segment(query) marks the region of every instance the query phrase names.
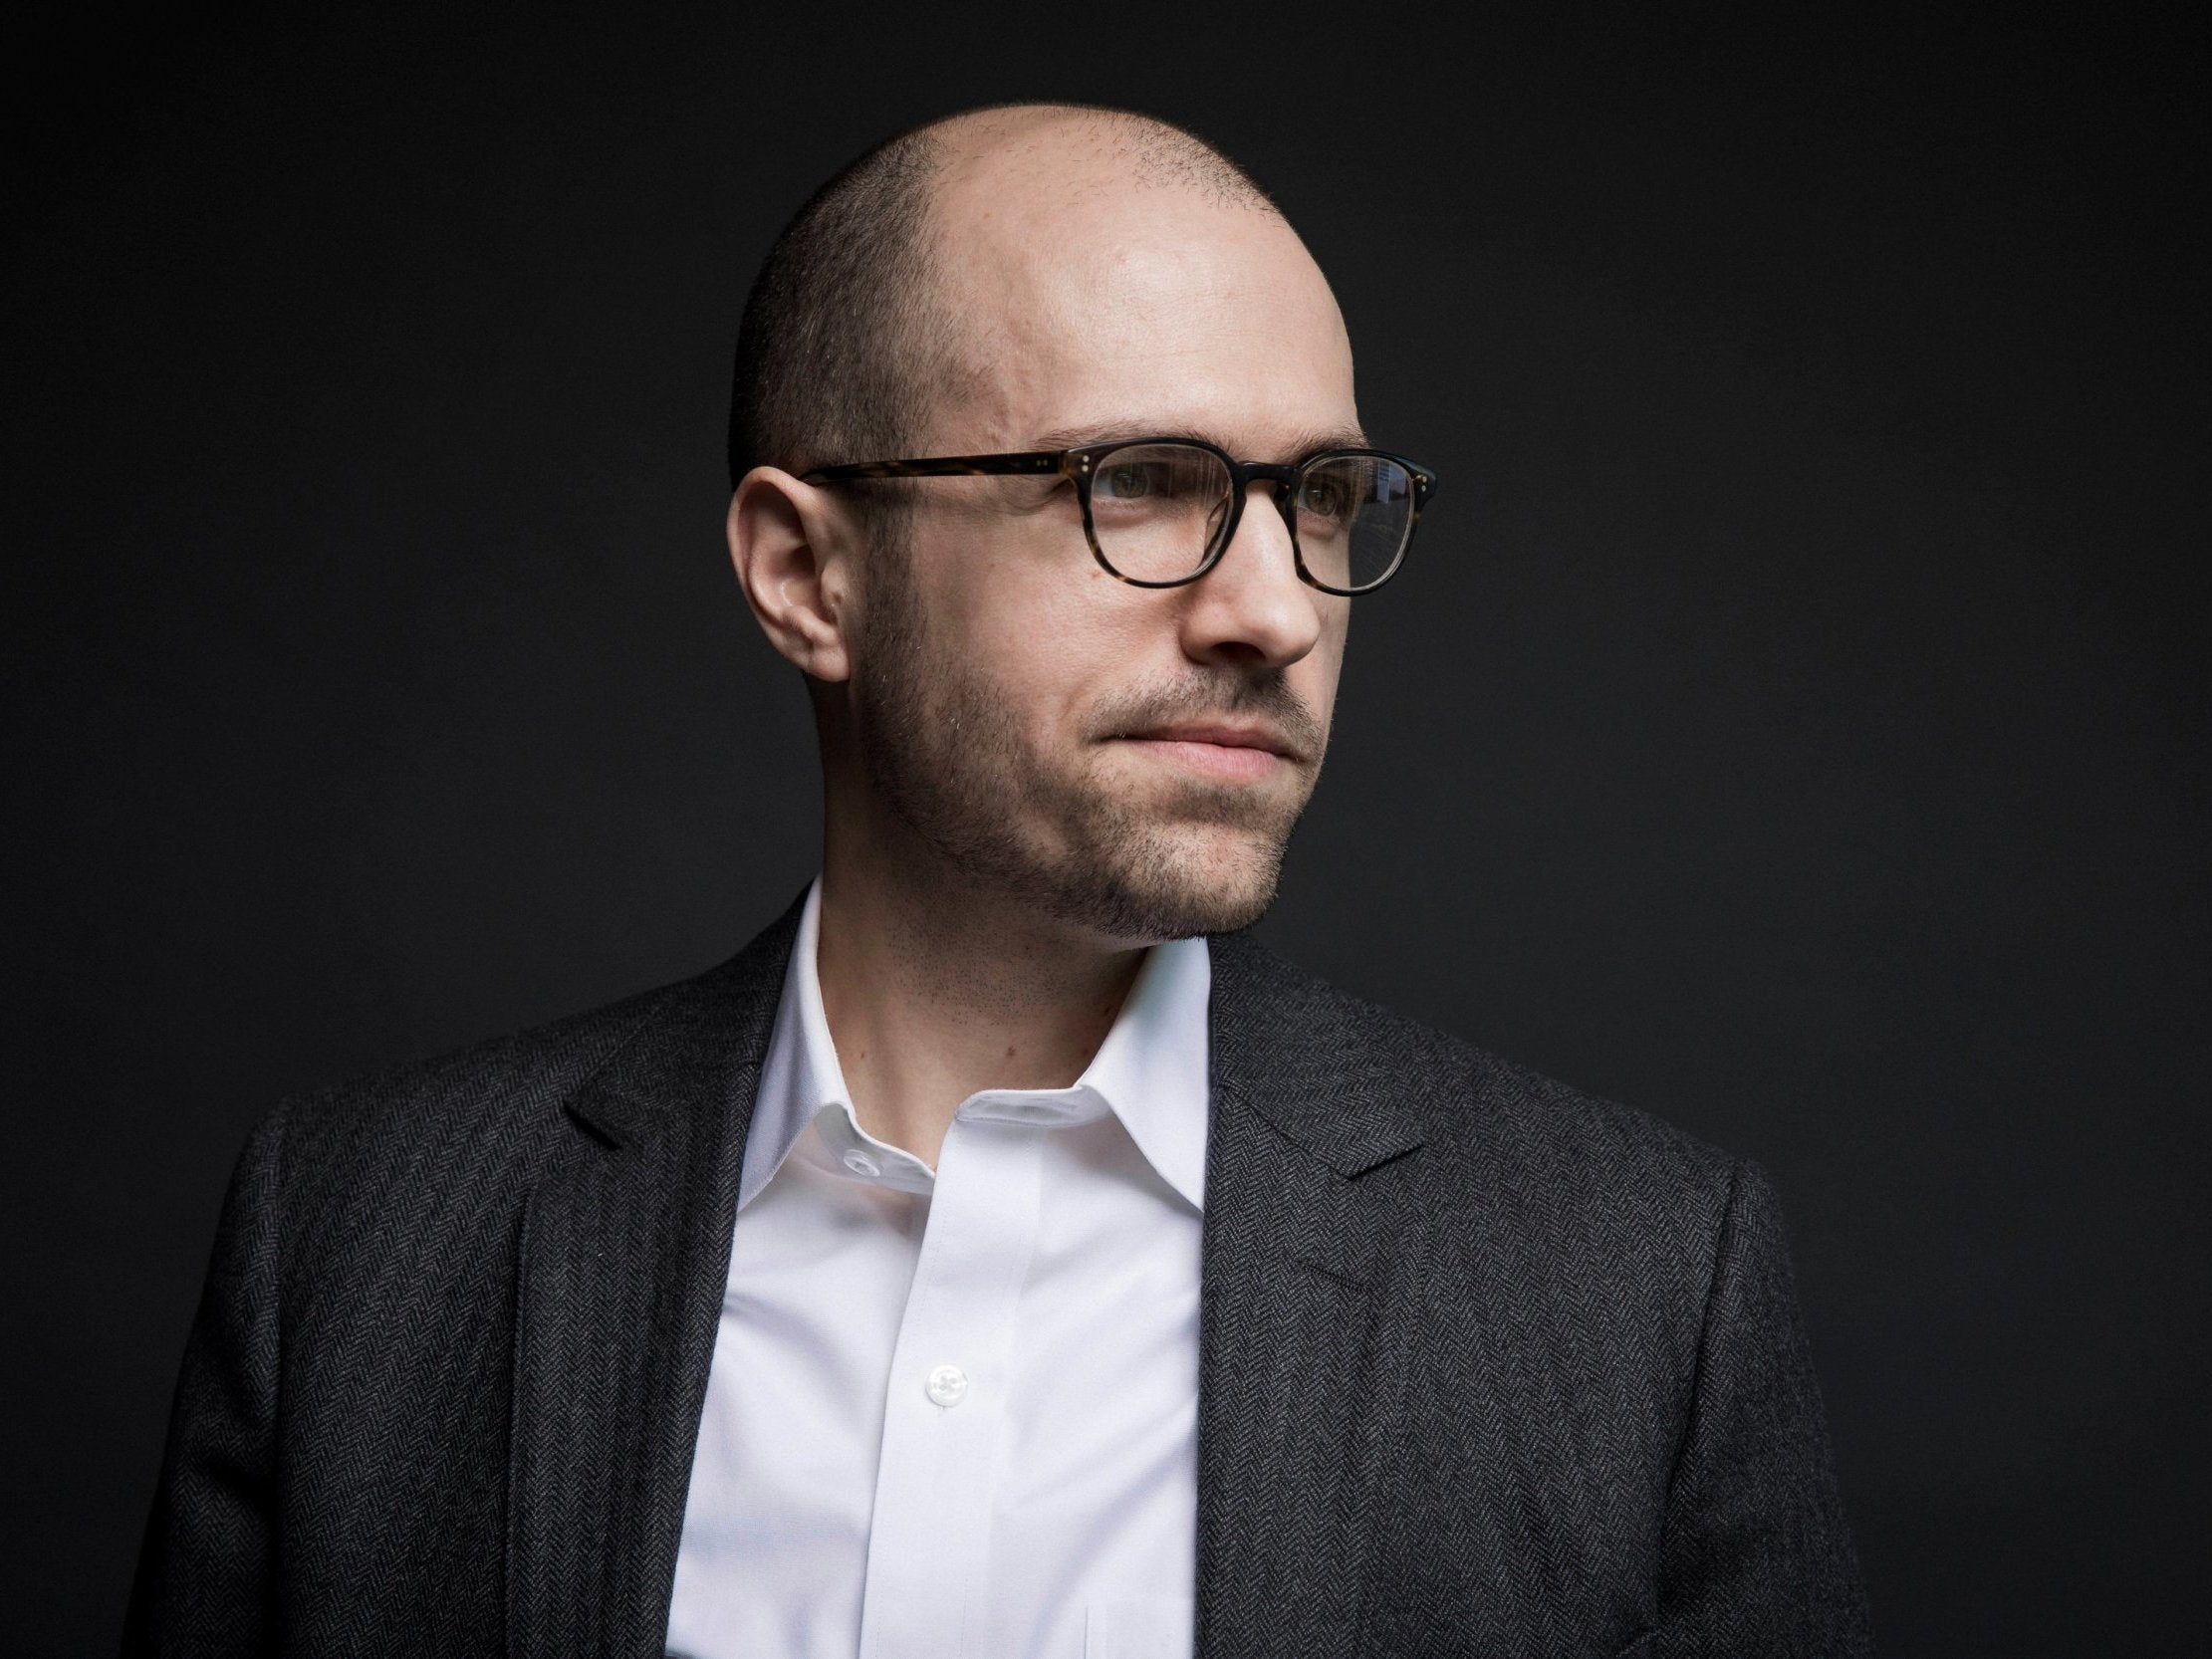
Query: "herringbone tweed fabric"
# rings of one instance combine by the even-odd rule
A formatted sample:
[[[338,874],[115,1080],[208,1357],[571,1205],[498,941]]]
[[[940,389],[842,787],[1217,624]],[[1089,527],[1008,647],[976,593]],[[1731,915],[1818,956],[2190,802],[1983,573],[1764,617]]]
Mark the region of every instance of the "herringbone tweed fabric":
[[[1772,1197],[1758,1173],[1635,1111],[1595,1101],[1326,987],[1235,936],[1216,941],[1199,1419],[1198,1646],[1211,1659],[1344,1655],[1812,1655],[1867,1652],[1865,1621]],[[126,1652],[335,1655],[658,1655],[725,1269],[745,1134],[797,907],[732,961],[701,978],[428,1066],[286,1103],[257,1128],[238,1164],[178,1387],[170,1438],[128,1617]]]

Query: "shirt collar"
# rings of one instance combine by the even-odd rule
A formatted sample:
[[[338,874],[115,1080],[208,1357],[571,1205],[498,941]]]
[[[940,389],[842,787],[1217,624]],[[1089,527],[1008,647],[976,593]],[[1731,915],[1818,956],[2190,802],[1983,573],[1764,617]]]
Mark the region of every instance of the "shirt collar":
[[[1151,946],[1112,1029],[1075,1086],[1102,1094],[1155,1172],[1194,1208],[1203,1209],[1204,1166],[1209,1114],[1208,1069],[1208,1014],[1212,970],[1206,939],[1197,936]]]
[[[1038,1120],[1080,1121],[1110,1109],[1159,1177],[1195,1208],[1202,1209],[1208,1110],[1208,1009],[1212,971],[1206,943],[1202,937],[1165,942],[1149,949],[1118,1017],[1083,1075],[1067,1090],[987,1090],[962,1103],[963,1114],[998,1113],[1011,1104]],[[932,1178],[917,1160],[864,1134],[856,1121],[824,1010],[818,974],[821,883],[818,877],[806,896],[761,1076],[740,1182],[738,1207],[742,1211],[773,1178],[809,1126],[820,1119],[831,1162],[859,1153],[873,1160],[885,1185],[928,1192]]]

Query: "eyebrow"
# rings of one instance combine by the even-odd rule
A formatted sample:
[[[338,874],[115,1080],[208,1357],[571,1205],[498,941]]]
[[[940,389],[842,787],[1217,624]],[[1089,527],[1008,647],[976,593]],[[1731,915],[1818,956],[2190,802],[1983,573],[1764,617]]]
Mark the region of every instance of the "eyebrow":
[[[1039,435],[1035,447],[1041,451],[1056,451],[1096,444],[1145,438],[1172,437],[1198,438],[1238,457],[1240,448],[1218,433],[1198,426],[1164,430],[1153,419],[1109,418],[1054,429]],[[1357,425],[1309,428],[1293,434],[1287,454],[1296,457],[1327,449],[1371,447],[1369,440]]]

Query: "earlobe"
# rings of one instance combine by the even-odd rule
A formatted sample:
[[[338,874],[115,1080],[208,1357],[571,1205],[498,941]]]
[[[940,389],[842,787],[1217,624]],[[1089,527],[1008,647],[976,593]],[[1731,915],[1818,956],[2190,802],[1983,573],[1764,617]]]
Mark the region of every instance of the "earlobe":
[[[758,467],[744,476],[732,498],[725,527],[733,567],[746,599],[773,648],[815,679],[838,681],[849,677],[850,663],[844,636],[845,560],[834,506],[825,493],[774,467]]]

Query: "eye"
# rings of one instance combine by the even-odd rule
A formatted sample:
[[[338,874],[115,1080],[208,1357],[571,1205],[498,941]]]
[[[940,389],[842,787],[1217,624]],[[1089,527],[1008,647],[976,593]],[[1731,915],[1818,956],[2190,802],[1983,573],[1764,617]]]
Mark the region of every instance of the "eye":
[[[1154,487],[1153,467],[1142,462],[1128,462],[1107,467],[1099,474],[1095,487],[1098,491],[1115,500],[1139,500],[1152,495]]]
[[[1344,516],[1350,508],[1350,493],[1343,480],[1324,474],[1309,476],[1302,486],[1300,504],[1303,510],[1319,517],[1335,519]]]

